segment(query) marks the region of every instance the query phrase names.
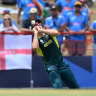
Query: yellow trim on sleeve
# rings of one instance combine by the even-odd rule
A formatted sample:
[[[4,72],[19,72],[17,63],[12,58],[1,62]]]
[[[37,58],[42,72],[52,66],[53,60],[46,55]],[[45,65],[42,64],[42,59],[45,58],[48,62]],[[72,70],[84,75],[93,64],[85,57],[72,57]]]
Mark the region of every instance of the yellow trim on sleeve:
[[[56,38],[56,36],[51,36],[56,43],[56,44],[59,49],[59,45],[58,42]]]
[[[43,57],[43,54],[40,48],[35,51],[39,54],[39,55]]]

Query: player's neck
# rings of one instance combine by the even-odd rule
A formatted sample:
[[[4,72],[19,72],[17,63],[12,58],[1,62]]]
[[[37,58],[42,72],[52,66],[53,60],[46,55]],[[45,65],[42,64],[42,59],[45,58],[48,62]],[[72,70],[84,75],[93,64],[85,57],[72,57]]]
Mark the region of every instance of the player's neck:
[[[57,15],[53,15],[53,18],[54,20],[57,19]]]
[[[78,16],[80,15],[80,12],[75,12],[75,15]]]

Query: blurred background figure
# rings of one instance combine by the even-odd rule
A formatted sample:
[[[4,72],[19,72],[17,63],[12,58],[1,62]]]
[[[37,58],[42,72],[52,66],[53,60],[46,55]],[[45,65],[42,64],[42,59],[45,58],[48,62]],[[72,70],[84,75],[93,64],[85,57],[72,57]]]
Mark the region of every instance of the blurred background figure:
[[[78,0],[57,0],[56,3],[57,6],[61,6],[62,8],[62,14],[65,18],[66,16],[70,11],[71,13],[74,7],[74,3]]]
[[[7,9],[3,11],[2,18],[0,18],[0,24],[4,23],[3,22],[3,18],[6,14],[11,15],[10,11]],[[12,19],[12,23],[17,27],[18,27],[16,22],[14,22],[16,21]]]
[[[93,31],[93,34],[95,32],[94,38],[93,41],[94,41],[93,46],[93,55],[96,55],[96,20],[94,20],[91,25],[90,27],[90,31]]]
[[[38,12],[37,8],[31,8],[29,12],[29,17],[30,18],[26,19],[25,23],[24,28],[23,27],[21,31],[33,31],[30,29],[33,29],[32,22],[32,20],[35,20],[39,18],[38,16]]]
[[[34,24],[36,19],[38,19],[38,12],[37,8],[31,8],[29,12],[28,11],[29,17],[29,18],[25,20],[25,25],[23,27],[25,28],[21,28],[21,31],[29,32],[33,32],[33,30],[32,30],[35,24]],[[37,55],[37,52],[33,50],[32,51],[32,55]],[[32,22],[33,22],[33,23],[32,24]],[[32,34],[32,36],[33,36],[33,35]]]
[[[76,56],[76,55],[80,56],[85,55],[86,51],[86,37],[83,33],[87,31],[88,29],[88,17],[84,14],[81,12],[82,4],[81,2],[77,1],[74,6],[75,10],[75,12],[73,12],[67,15],[66,21],[65,28],[71,35],[68,36],[68,38],[70,41],[69,43],[68,41],[68,46],[69,54],[72,56]],[[80,35],[72,35],[76,32],[80,33],[78,34]]]
[[[77,0],[82,3],[82,7],[81,12],[85,13],[87,16],[89,21],[90,19],[90,9],[89,8],[84,1],[85,0]]]
[[[51,16],[47,18],[46,17],[45,23],[45,27],[48,28],[52,29],[56,29],[60,32],[63,32],[64,28],[65,20],[63,16],[58,14],[57,8],[56,5],[52,5],[54,6],[51,6],[50,13],[51,11]],[[59,45],[60,47],[63,43],[63,35],[59,36],[56,37],[59,43]]]
[[[19,32],[19,29],[12,23],[12,19],[11,19],[10,15],[6,14],[5,16],[4,14],[3,22],[4,23],[0,24],[0,32],[4,31],[5,32]]]
[[[17,19],[17,23],[20,24],[20,16],[23,9],[23,11],[22,24],[21,23],[22,27],[24,27],[26,19],[29,18],[29,13],[27,12],[29,12],[31,8],[36,8],[40,11],[37,11],[40,13],[38,13],[40,17],[42,13],[42,11],[40,5],[39,6],[38,1],[34,0],[20,0],[19,4],[18,8],[19,7]]]
[[[82,3],[82,5],[81,12],[82,12],[88,16],[88,9],[85,7],[88,5],[85,5],[84,0],[77,0]],[[75,8],[73,8],[73,11],[75,11]]]
[[[85,4],[90,8],[94,5],[94,1],[96,0],[84,0]]]
[[[45,23],[45,17],[46,19],[49,15],[50,17],[50,8],[51,6],[50,1],[46,0],[44,0],[45,4],[44,9],[44,14],[43,18],[44,16],[43,20]]]

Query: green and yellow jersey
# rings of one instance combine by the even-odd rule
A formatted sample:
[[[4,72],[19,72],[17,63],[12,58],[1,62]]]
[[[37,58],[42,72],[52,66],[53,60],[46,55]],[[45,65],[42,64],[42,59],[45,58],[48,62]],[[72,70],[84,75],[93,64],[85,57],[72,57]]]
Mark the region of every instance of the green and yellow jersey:
[[[42,36],[44,37],[38,38],[39,42],[39,49],[37,51],[40,55],[40,57],[41,55],[44,61],[45,65],[48,64],[57,64],[55,65],[63,63],[63,59],[60,48],[59,47],[58,40],[57,42],[56,36],[46,35]]]

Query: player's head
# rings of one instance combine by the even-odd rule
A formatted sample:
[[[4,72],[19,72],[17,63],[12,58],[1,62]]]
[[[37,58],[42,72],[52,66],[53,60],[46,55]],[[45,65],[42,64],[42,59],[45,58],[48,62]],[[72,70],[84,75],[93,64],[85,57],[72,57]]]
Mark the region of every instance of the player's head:
[[[31,8],[29,12],[30,18],[30,20],[35,20],[37,16],[38,12],[39,11],[35,8]]]
[[[78,1],[74,4],[75,12],[81,13],[80,12],[82,7],[82,3]]]
[[[31,23],[33,27],[38,26],[42,26],[41,21],[42,20],[37,19],[36,20],[32,20]]]
[[[33,24],[33,29],[35,27],[37,31],[39,29],[37,28],[42,28],[42,24],[41,20],[37,19],[32,21],[31,22],[32,26]],[[41,33],[38,33],[38,36],[41,37],[43,36],[43,33],[39,32]]]

